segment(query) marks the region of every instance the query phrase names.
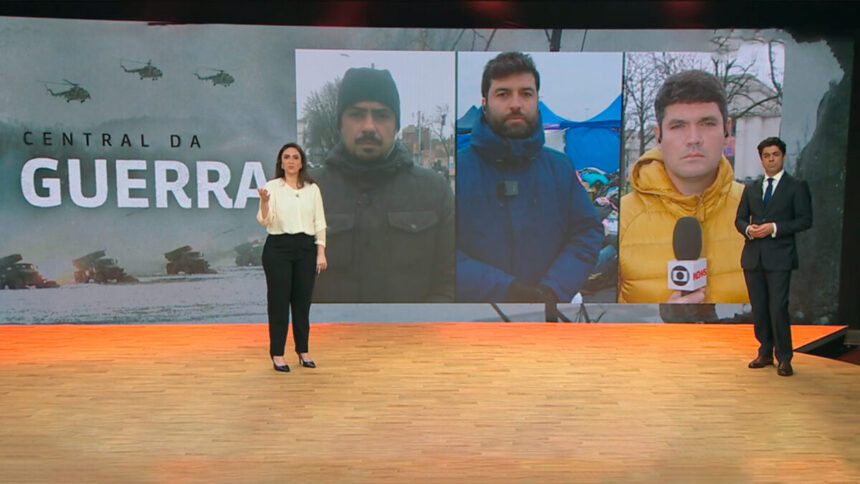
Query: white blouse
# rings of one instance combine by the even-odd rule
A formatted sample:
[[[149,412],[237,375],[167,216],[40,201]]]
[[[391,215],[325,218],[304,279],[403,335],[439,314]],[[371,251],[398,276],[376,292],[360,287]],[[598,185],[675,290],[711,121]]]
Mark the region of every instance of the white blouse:
[[[268,233],[274,235],[303,233],[315,236],[317,245],[325,246],[326,242],[325,234],[326,222],[321,193],[316,183],[307,183],[300,189],[295,189],[289,186],[282,177],[267,182],[265,188],[270,195],[267,218],[263,219],[261,206],[258,210],[257,217],[258,222],[265,227]]]

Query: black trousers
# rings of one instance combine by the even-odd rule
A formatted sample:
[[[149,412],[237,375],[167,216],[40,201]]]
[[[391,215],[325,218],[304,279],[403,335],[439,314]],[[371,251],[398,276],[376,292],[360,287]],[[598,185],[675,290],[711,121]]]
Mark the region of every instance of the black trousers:
[[[289,314],[291,308],[293,319],[293,336],[296,353],[308,352],[309,322],[309,314],[313,288],[315,280],[317,250],[314,237],[306,234],[294,234],[270,235],[266,239],[262,256],[262,262],[266,278],[270,345],[270,356],[283,356],[289,324]]]
[[[766,271],[759,268],[752,270],[744,270],[744,275],[752,307],[754,323],[755,338],[761,343],[757,355],[768,357],[772,355],[775,348],[775,356],[779,362],[790,362],[793,354],[789,312],[789,291],[791,274],[791,270],[775,271]]]

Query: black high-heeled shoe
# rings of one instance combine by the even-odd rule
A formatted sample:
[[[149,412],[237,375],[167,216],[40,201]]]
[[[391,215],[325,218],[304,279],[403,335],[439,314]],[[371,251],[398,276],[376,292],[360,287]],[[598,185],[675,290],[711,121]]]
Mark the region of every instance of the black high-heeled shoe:
[[[302,367],[311,368],[316,368],[316,366],[313,360],[304,360],[301,356],[301,355],[297,353],[298,358],[300,363]]]
[[[272,356],[272,361],[274,369],[277,371],[286,372],[290,372],[290,367],[285,363],[284,365],[280,365],[276,364],[273,357]]]

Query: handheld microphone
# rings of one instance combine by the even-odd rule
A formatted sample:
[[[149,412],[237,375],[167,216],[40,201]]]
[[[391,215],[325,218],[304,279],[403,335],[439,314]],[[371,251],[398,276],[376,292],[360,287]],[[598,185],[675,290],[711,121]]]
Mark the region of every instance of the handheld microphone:
[[[702,248],[702,231],[700,223],[695,217],[687,216],[678,219],[674,228],[673,237],[673,247],[675,259],[668,261],[668,289],[679,290],[685,295],[707,285],[707,264],[706,259],[700,257]]]

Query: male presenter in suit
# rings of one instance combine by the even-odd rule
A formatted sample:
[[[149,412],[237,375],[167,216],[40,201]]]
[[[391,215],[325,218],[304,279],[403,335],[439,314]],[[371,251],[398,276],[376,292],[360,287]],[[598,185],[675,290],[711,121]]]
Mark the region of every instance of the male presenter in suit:
[[[778,359],[778,375],[789,376],[793,374],[791,363],[793,353],[790,329],[789,306],[789,291],[791,271],[798,268],[798,257],[794,234],[809,229],[812,225],[811,193],[806,182],[793,177],[783,170],[786,145],[780,138],[771,137],[762,141],[757,147],[765,175],[745,187],[739,206],[735,223],[738,231],[745,235],[746,239],[741,258],[741,262],[753,311],[755,337],[760,343],[757,357],[748,364],[749,368],[762,368],[774,364],[773,351]]]

